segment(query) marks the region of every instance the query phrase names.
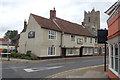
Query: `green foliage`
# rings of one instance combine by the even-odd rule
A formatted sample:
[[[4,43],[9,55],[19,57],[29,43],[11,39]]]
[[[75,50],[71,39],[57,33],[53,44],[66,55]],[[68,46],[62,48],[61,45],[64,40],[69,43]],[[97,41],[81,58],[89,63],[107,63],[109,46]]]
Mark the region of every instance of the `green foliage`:
[[[8,38],[11,39],[18,34],[18,31],[16,30],[8,30],[5,34],[4,38]]]
[[[31,60],[39,60],[39,58],[37,57],[31,57]]]
[[[26,53],[26,57],[27,56],[31,57],[31,51],[27,51]]]
[[[7,49],[3,49],[3,53],[7,53]]]

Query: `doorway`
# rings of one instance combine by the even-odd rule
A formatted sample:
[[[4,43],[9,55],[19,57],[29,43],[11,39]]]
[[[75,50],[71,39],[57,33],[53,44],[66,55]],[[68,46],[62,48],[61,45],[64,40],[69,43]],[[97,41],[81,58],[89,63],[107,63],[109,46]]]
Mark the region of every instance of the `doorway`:
[[[62,57],[64,58],[66,55],[66,48],[62,48]]]
[[[83,49],[83,47],[81,47],[79,51],[80,51],[80,52],[79,56],[82,57]]]

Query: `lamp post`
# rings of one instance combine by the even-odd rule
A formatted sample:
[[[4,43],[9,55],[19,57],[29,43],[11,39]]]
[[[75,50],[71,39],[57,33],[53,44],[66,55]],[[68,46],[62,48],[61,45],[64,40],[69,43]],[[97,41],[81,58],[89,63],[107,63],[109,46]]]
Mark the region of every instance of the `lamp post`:
[[[104,59],[104,70],[106,73],[106,27],[105,29],[105,48],[104,46],[105,50]]]

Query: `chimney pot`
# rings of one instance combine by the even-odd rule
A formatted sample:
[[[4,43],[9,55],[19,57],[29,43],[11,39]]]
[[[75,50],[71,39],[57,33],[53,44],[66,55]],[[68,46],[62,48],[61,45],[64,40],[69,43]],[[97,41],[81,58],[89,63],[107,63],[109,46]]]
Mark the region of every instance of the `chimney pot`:
[[[54,7],[54,10],[50,10],[50,19],[52,19],[56,18],[56,11]]]

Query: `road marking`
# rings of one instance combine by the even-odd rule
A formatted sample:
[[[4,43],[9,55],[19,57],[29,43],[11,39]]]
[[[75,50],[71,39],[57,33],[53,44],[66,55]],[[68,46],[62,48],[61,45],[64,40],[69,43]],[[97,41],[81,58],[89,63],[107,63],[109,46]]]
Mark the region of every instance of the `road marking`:
[[[6,69],[17,68],[15,69],[19,68],[23,68],[27,67],[27,66],[15,67],[9,66],[11,67],[6,68],[2,68],[2,69]]]
[[[57,76],[58,75],[69,72],[80,70],[85,69],[93,68],[103,66],[103,63],[102,65],[92,66],[85,67],[81,68],[73,69],[61,72],[55,74],[45,77],[46,78],[56,78]]]
[[[54,69],[64,67],[62,66],[57,66],[53,67],[41,67],[35,68],[31,68],[23,69],[27,72],[35,72],[39,71],[44,70]]]
[[[65,62],[63,63],[57,63],[45,64],[48,65],[58,65],[67,64],[71,64],[76,62]]]

